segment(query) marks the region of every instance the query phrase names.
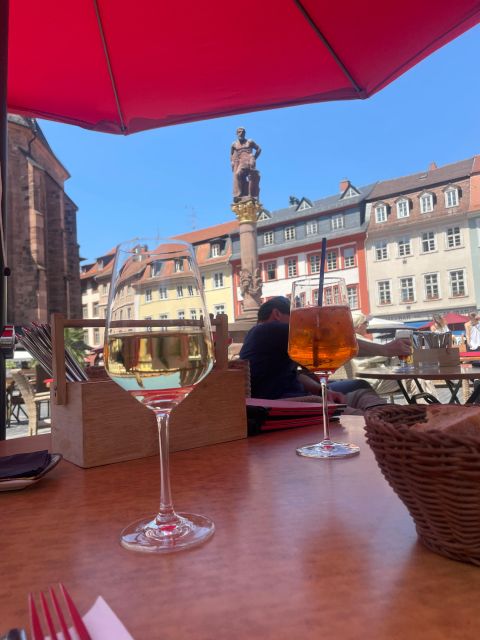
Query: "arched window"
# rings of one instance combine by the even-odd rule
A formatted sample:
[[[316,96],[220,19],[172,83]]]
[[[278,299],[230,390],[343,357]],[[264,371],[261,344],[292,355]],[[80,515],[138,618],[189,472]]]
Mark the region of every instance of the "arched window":
[[[375,219],[376,223],[382,223],[387,221],[387,207],[385,204],[381,203],[376,205],[375,210]]]
[[[433,194],[431,193],[423,193],[420,197],[420,210],[422,214],[427,213],[433,211],[434,205],[434,201]]]
[[[409,217],[410,207],[409,199],[403,198],[399,199],[396,203],[397,213],[397,218],[404,218]]]
[[[459,202],[459,191],[457,187],[449,187],[444,191],[445,201],[445,207],[448,208],[458,206]]]

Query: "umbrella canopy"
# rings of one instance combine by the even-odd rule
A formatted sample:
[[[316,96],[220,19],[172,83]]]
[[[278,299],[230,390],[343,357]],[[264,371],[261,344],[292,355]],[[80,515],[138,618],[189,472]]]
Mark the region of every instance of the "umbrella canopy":
[[[369,97],[437,49],[479,22],[480,8],[478,0],[405,0],[396,3],[377,0],[330,2],[320,0],[245,0],[241,3],[212,0],[208,2],[145,0],[79,0],[75,3],[62,0],[21,0],[10,3],[9,36],[8,107],[11,112],[69,123],[101,131],[125,134],[162,126],[251,111],[298,104]]]
[[[383,318],[373,317],[369,317],[368,322],[367,333],[372,334],[383,334],[386,336],[392,337],[397,329],[410,329],[406,324],[402,322]]]
[[[443,317],[447,325],[451,328],[455,325],[464,325],[470,318],[467,316],[451,312],[444,314]],[[434,322],[430,321],[417,328],[423,330],[429,330],[433,323]]]

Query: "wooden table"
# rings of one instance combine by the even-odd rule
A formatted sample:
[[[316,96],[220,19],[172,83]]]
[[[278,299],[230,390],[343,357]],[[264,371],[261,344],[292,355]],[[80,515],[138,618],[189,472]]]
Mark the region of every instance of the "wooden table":
[[[361,378],[372,379],[383,379],[396,381],[401,391],[408,403],[415,403],[414,396],[409,394],[403,382],[406,380],[414,380],[420,393],[425,392],[420,381],[423,380],[433,380],[444,381],[451,393],[450,404],[460,404],[457,394],[461,387],[463,381],[468,381],[480,379],[480,369],[475,368],[468,365],[461,365],[452,367],[424,368],[420,369],[416,368],[409,371],[400,371],[398,367],[384,368],[376,368],[362,369],[361,374]],[[480,392],[480,388],[473,391],[471,395],[466,401],[466,403],[477,403]]]
[[[90,608],[98,594],[103,596],[137,640],[365,640],[477,640],[480,626],[480,569],[436,556],[418,543],[413,524],[404,507],[383,478],[363,437],[363,418],[345,417],[332,435],[361,444],[361,455],[344,461],[317,461],[295,456],[295,447],[318,439],[318,429],[308,428],[266,434],[246,440],[176,453],[172,457],[173,495],[178,508],[197,511],[213,518],[218,530],[202,548],[163,557],[132,554],[119,546],[119,533],[124,525],[155,508],[158,501],[158,457],[84,470],[63,462],[34,487],[15,493],[1,493],[1,541],[0,632],[12,626],[28,626],[27,594],[61,580],[67,585],[83,613]],[[48,446],[48,435],[0,443],[0,454]]]

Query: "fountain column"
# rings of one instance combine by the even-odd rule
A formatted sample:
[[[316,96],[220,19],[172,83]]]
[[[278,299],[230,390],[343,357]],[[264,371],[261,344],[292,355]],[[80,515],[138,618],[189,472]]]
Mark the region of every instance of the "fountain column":
[[[236,216],[239,223],[241,266],[240,275],[240,288],[243,301],[243,310],[238,320],[246,321],[252,324],[256,322],[258,309],[261,304],[262,288],[262,281],[258,262],[257,239],[257,216],[263,207],[255,198],[249,200],[233,203],[231,207]]]

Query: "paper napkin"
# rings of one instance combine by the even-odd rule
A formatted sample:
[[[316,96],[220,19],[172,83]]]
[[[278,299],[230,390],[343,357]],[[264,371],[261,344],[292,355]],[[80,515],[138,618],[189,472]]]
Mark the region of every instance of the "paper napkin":
[[[96,601],[89,611],[82,616],[83,621],[91,637],[91,640],[134,640],[123,624],[107,603],[102,597],[98,597]],[[78,640],[78,636],[73,628],[68,628],[73,640]],[[65,640],[63,635],[60,631],[57,635],[59,640]],[[44,640],[51,640],[48,636]]]
[[[103,640],[107,639],[124,640],[133,640],[133,638],[117,616],[102,597],[98,597],[91,609],[83,616],[84,623],[91,636],[92,640]]]
[[[45,469],[50,463],[51,457],[47,450],[36,451],[36,452],[16,454],[0,458],[0,480],[5,479],[27,477],[35,477]]]

